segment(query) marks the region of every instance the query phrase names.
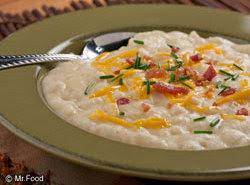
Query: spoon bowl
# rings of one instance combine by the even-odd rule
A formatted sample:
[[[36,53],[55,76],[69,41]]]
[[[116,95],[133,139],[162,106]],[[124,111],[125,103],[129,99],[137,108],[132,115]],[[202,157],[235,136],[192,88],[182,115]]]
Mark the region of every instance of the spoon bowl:
[[[123,46],[127,45],[130,38],[134,36],[136,34],[133,32],[116,32],[112,33],[109,33],[88,39],[86,44],[84,47],[81,55],[69,54],[39,54],[17,55],[0,55],[0,70],[16,67],[38,64],[49,62],[61,62],[77,60],[89,61],[95,58],[102,53],[108,51],[112,51],[118,49]]]

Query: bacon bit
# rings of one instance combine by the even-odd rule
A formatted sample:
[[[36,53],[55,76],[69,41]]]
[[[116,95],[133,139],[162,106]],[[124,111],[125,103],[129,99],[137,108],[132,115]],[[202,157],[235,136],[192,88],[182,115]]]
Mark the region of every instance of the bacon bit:
[[[126,61],[128,64],[133,65],[134,64],[134,60],[130,58],[127,58]]]
[[[166,71],[163,69],[152,69],[147,71],[146,72],[145,76],[147,79],[154,78],[162,78],[166,77]]]
[[[197,78],[198,78],[197,72],[191,68],[190,67],[186,67],[185,69],[184,67],[185,75],[190,77],[191,78],[195,80]]]
[[[216,63],[216,61],[210,60],[208,61],[206,61],[205,64],[211,65],[215,65]]]
[[[215,98],[214,97],[214,90],[215,90],[213,86],[210,86],[206,92],[204,93],[204,97],[208,98],[209,99]]]
[[[125,105],[130,103],[130,100],[127,98],[120,98],[116,101],[117,105]]]
[[[172,46],[171,49],[171,51],[175,53],[179,51],[181,49],[178,47]]]
[[[172,108],[174,104],[169,102],[168,104],[167,102],[167,109],[171,109]]]
[[[165,94],[166,93],[167,93],[175,95],[179,95],[180,94],[185,95],[189,93],[189,89],[182,87],[172,86],[163,84],[163,83],[158,82],[154,84],[153,83],[153,87],[157,92]]]
[[[236,91],[236,89],[235,88],[231,88],[231,87],[227,89],[220,93],[221,96],[227,96],[235,93]]]
[[[148,61],[154,59],[152,57],[145,55],[144,54],[143,59],[144,59]]]
[[[177,79],[178,79],[182,76],[185,76],[186,74],[184,69],[182,68],[180,68],[174,71],[175,77]]]
[[[152,68],[156,67],[158,65],[153,62],[149,62],[149,67]]]
[[[248,116],[248,110],[246,108],[243,108],[239,109],[236,113],[236,115],[241,115]]]
[[[204,79],[208,81],[212,81],[212,80],[217,74],[217,73],[214,68],[213,65],[209,65],[209,66],[206,71],[203,75]]]
[[[205,82],[204,80],[197,80],[196,82],[195,80],[195,85],[198,86],[203,86]]]
[[[142,103],[141,105],[144,112],[148,112],[150,110],[151,106],[145,103]]]
[[[120,74],[120,70],[115,70],[117,71],[114,71],[115,76],[116,75]]]
[[[201,54],[197,54],[190,56],[190,59],[195,62],[198,62],[202,60],[203,59]]]
[[[206,84],[206,82],[203,76],[198,74],[195,70],[189,67],[185,67],[187,68],[184,68],[185,72],[185,76],[189,76],[195,83],[196,86],[202,86]]]

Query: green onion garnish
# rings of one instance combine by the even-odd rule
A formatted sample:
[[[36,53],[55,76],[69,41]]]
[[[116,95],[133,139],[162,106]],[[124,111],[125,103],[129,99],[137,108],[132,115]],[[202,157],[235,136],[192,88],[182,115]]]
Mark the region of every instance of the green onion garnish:
[[[229,86],[226,86],[222,87],[222,90],[217,94],[219,95],[229,88],[231,88]]]
[[[203,117],[200,117],[193,119],[194,122],[201,121],[207,118],[205,116],[201,116]]]
[[[156,83],[155,81],[150,81],[150,85],[152,85]],[[147,81],[145,81],[144,80],[143,85],[147,85]]]
[[[229,86],[224,84],[220,81],[219,80],[216,84],[216,88],[219,89],[221,88],[222,90],[217,94],[219,95],[229,88],[231,87]]]
[[[184,81],[190,79],[190,77],[186,76],[181,76],[180,78],[179,76],[179,81]]]
[[[175,75],[176,74],[172,73],[171,72],[170,77],[169,83],[171,83],[175,81]]]
[[[220,73],[230,77],[233,77],[234,75],[224,70],[219,69],[221,70],[219,70]]]
[[[140,40],[134,40],[134,43],[142,45],[144,44],[144,41]]]
[[[232,78],[233,82],[234,81],[239,77],[239,74],[235,74]]]
[[[173,52],[171,52],[171,56],[173,57],[175,62],[176,62],[176,65],[166,69],[168,71],[174,71],[179,68],[183,65],[183,61],[179,60],[178,55],[177,55]]]
[[[119,114],[119,116],[125,116],[125,112],[120,111]]]
[[[196,130],[195,129],[194,134],[212,134],[213,132],[212,131],[204,130]]]
[[[104,76],[99,76],[100,79],[109,79],[115,77],[112,75],[102,75]]]
[[[148,68],[149,70],[149,64],[142,64],[141,61],[141,56],[140,58],[137,54],[137,57],[136,57],[134,65],[132,67],[135,69],[145,70],[145,72]],[[130,67],[126,69],[132,68]]]
[[[138,69],[141,64],[141,56],[140,58],[137,54],[134,65],[135,70],[136,69]]]
[[[180,65],[175,65],[177,66],[172,66],[172,67],[165,69],[168,71],[174,71],[182,66]]]
[[[171,56],[175,59],[177,60],[178,58],[178,56],[173,52],[171,52]]]
[[[171,48],[173,48],[173,46],[169,44],[166,44]]]
[[[119,81],[119,85],[123,85],[124,84],[123,79],[124,78],[120,78]]]
[[[232,65],[242,71],[244,71],[244,69],[236,64],[234,64]]]
[[[84,95],[88,95],[89,92],[91,88],[92,88],[97,84],[94,82],[90,82],[92,83],[88,83],[90,84],[85,88],[84,93]]]
[[[218,123],[219,125],[220,120],[221,119],[216,119],[210,122],[210,127],[215,127]]]
[[[118,75],[111,80],[111,82],[113,82],[122,77],[124,74],[120,74]]]
[[[234,81],[239,77],[239,74],[232,74],[228,72],[223,70],[219,70],[220,73],[225,75],[229,77],[224,80],[226,81],[230,79]]]
[[[149,65],[147,64],[143,64],[141,65],[137,68],[145,71],[148,69],[149,69]]]
[[[222,87],[227,86],[223,84],[222,81],[218,81],[217,83],[216,81],[216,87],[217,89]]]
[[[150,85],[150,81],[148,79],[146,82],[146,88],[147,94],[150,94],[151,89]]]
[[[161,64],[158,62],[157,66],[159,70],[161,68]]]
[[[187,87],[191,89],[192,89],[194,88],[182,81],[180,81],[180,83]]]

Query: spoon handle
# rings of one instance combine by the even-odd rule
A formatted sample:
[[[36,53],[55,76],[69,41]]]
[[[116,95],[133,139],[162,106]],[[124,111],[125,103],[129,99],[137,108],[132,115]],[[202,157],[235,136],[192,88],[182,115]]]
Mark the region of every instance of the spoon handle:
[[[72,54],[29,54],[27,55],[0,55],[0,70],[16,67],[34,64],[39,64],[47,62],[71,61],[76,60],[83,60],[83,58],[81,56]]]

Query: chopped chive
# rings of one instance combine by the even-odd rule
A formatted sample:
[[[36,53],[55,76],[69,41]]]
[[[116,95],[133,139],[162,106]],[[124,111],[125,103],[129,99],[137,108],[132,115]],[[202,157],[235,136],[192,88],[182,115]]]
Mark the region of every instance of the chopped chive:
[[[230,77],[233,77],[234,75],[224,70],[219,69],[221,70],[219,70],[220,73]]]
[[[223,84],[223,82],[222,81],[218,81],[217,83],[216,81],[216,88],[219,89],[217,88],[229,87],[227,85]]]
[[[204,130],[196,130],[195,129],[194,134],[212,134],[213,132],[212,131]]]
[[[158,62],[157,66],[159,70],[161,68],[161,64]]]
[[[179,81],[183,81],[188,80],[191,78],[187,76],[181,76],[180,78],[179,76]]]
[[[234,81],[239,77],[239,74],[232,74],[228,72],[223,70],[219,70],[220,73],[225,75],[229,77],[224,80],[226,81],[230,79]]]
[[[100,79],[109,79],[115,77],[112,75],[102,75],[104,76],[99,76]]]
[[[119,116],[125,116],[125,112],[121,111],[119,112]]]
[[[194,88],[189,85],[182,81],[180,81],[181,84],[191,89],[192,89]]]
[[[156,83],[155,81],[150,81],[150,85],[152,85]],[[144,80],[143,85],[147,85],[147,81],[145,81]]]
[[[90,82],[92,83],[88,83],[90,84],[85,88],[84,93],[84,95],[88,95],[89,92],[91,88],[92,88],[97,84],[94,82]]]
[[[201,116],[203,117],[200,117],[193,119],[194,122],[201,121],[207,118],[205,116]]]
[[[232,65],[242,71],[244,71],[244,69],[236,64],[234,64]]]
[[[137,54],[134,65],[135,70],[136,69],[138,69],[141,64],[141,56],[140,58]]]
[[[144,44],[144,41],[140,40],[134,40],[134,43],[142,45]]]
[[[171,48],[173,48],[173,46],[169,44],[166,44]]]
[[[177,66],[172,66],[172,67],[165,69],[168,71],[174,71],[182,66],[178,65],[175,65]]]
[[[120,78],[119,81],[119,85],[123,85],[124,84],[123,79],[124,78]]]
[[[239,74],[235,74],[232,78],[233,82],[234,81],[239,77]]]
[[[225,87],[221,87],[224,88],[217,94],[219,95],[229,88],[231,87],[228,86],[223,86]]]
[[[113,82],[122,77],[124,74],[120,74],[118,75],[111,80],[111,82]]]
[[[178,56],[173,52],[171,52],[171,56],[175,59],[177,60],[178,58]]]
[[[146,82],[146,88],[147,94],[150,94],[151,89],[150,85],[150,81],[148,79]]]
[[[221,119],[217,119],[210,122],[210,127],[215,127],[218,123],[219,125],[220,120]]]
[[[220,88],[221,84],[222,86],[222,81],[218,81],[217,83],[216,81],[216,87],[217,89]]]
[[[149,65],[147,64],[143,64],[141,65],[137,68],[145,71],[148,69],[149,69]]]
[[[175,75],[176,74],[172,73],[171,72],[170,77],[169,83],[171,83],[175,81]]]
[[[217,94],[219,95],[229,88],[230,88],[230,86],[223,84],[222,81],[218,81],[216,84],[216,88],[219,89],[223,89]]]

